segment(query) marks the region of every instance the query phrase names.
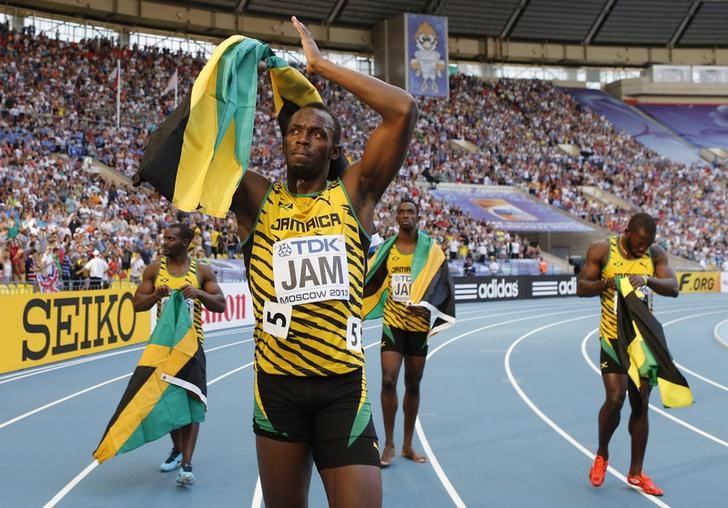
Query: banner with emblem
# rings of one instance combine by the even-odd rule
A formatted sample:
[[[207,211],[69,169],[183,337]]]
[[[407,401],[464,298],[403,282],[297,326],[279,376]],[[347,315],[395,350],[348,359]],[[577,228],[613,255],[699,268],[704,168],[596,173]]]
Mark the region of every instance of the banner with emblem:
[[[448,60],[448,33],[447,18],[443,17],[415,14],[405,14],[406,50],[406,72],[405,76],[406,90],[415,96],[448,97],[449,93]]]

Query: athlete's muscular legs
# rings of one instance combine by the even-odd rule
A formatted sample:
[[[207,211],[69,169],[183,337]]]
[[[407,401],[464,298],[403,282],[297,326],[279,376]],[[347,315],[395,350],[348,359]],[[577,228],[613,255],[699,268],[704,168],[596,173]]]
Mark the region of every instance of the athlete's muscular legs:
[[[364,465],[351,465],[321,470],[320,474],[327,494],[328,503],[330,508],[378,508],[382,506],[382,494],[381,471],[378,466]]]
[[[608,446],[613,434],[620,422],[620,414],[624,401],[628,383],[628,376],[616,373],[605,373],[602,375],[605,392],[605,401],[600,409],[598,421],[599,425],[599,447],[596,453],[606,459],[609,458]]]
[[[629,475],[639,475],[642,471],[644,458],[648,437],[649,430],[648,417],[649,399],[651,388],[649,382],[645,379],[641,379],[640,387],[639,391],[631,382],[628,388],[629,399],[632,411],[630,417],[628,426],[631,437],[631,461]]]
[[[256,442],[258,465],[265,507],[270,508],[307,508],[309,489],[313,461],[310,446],[304,443],[285,442],[257,435]]]
[[[402,452],[403,456],[417,462],[426,462],[427,459],[423,456],[416,453],[413,448],[412,443],[415,423],[418,412],[420,397],[420,385],[424,370],[426,361],[426,356],[413,356],[407,355],[405,358],[405,392],[403,404],[404,418],[404,436]]]
[[[392,351],[381,351],[382,378],[381,399],[383,418],[385,433],[385,441],[381,459],[382,465],[389,465],[395,453],[393,436],[395,419],[398,404],[397,389],[397,381],[402,362],[403,357],[400,353]]]

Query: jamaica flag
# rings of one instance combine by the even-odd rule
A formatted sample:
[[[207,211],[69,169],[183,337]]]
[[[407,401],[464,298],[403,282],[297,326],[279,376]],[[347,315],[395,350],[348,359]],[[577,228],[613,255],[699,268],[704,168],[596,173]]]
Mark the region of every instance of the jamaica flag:
[[[411,269],[412,283],[409,304],[422,306],[430,310],[430,328],[429,335],[431,336],[451,326],[455,321],[454,284],[448,268],[447,260],[441,248],[431,237],[419,229]],[[392,248],[396,244],[397,234],[383,243],[369,260],[365,282],[363,308],[364,319],[376,319],[383,315],[384,304],[389,294],[390,280],[386,261]]]
[[[155,440],[174,430],[195,422],[204,421],[207,389],[204,351],[198,342],[184,297],[179,291],[173,291],[165,307],[117,408],[109,423],[98,447],[92,455],[101,462]]]
[[[686,380],[675,365],[668,349],[662,326],[650,311],[642,299],[645,295],[631,285],[627,277],[616,277],[618,299],[617,304],[618,338],[614,348],[606,341],[601,342],[605,350],[625,368],[631,380],[636,386],[640,386],[640,378],[645,379],[653,386],[658,386],[663,406],[667,408],[690,406],[694,401],[692,394]]]
[[[316,88],[298,71],[276,56],[267,45],[255,39],[235,35],[218,45],[195,81],[190,94],[186,96],[175,110],[150,137],[139,168],[133,178],[134,186],[147,181],[177,208],[183,211],[200,210],[210,215],[225,218],[235,191],[249,165],[257,96],[258,76],[258,62],[264,61],[269,71],[279,125],[284,134],[292,114],[305,104],[323,102]],[[337,178],[349,162],[345,157],[339,157],[330,168],[330,179]]]

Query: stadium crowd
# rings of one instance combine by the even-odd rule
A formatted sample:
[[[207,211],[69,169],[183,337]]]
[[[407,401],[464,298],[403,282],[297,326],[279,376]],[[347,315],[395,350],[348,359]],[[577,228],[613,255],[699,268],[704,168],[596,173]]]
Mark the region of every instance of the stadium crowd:
[[[124,278],[138,279],[140,269],[157,255],[161,229],[181,217],[169,204],[148,189],[132,189],[112,184],[83,170],[82,158],[92,157],[129,177],[136,171],[150,132],[174,109],[173,94],[161,95],[175,69],[179,74],[179,97],[185,96],[204,62],[203,56],[154,48],[116,48],[109,40],[98,38],[72,43],[41,35],[14,32],[0,29],[0,263],[4,280],[45,280],[55,272],[67,287],[86,287]],[[423,183],[450,182],[518,186],[538,199],[613,231],[621,231],[630,212],[587,198],[579,188],[584,185],[597,186],[660,218],[660,243],[673,254],[700,262],[702,266],[728,264],[727,183],[728,164],[686,166],[665,160],[614,128],[606,119],[576,103],[567,92],[547,82],[535,80],[484,80],[463,75],[451,76],[449,100],[419,99],[420,116],[411,150],[400,173],[378,207],[375,225],[382,238],[394,232],[394,210],[401,197],[414,197],[420,206],[422,221],[453,259],[470,259],[483,264],[515,257],[539,258],[539,248],[527,240],[470,217],[454,205],[436,200]],[[277,179],[283,169],[281,138],[274,116],[272,93],[265,75],[261,76],[251,168]],[[354,160],[363,152],[361,141],[377,120],[347,93],[311,77],[328,106],[352,127],[342,134],[346,154]],[[232,218],[221,220],[194,213],[182,217],[196,227],[195,254],[201,256],[238,257],[239,243]],[[116,128],[116,59],[122,60],[120,127]],[[578,146],[579,155],[571,155],[558,146],[564,144]],[[472,149],[455,146],[453,139],[470,141]]]

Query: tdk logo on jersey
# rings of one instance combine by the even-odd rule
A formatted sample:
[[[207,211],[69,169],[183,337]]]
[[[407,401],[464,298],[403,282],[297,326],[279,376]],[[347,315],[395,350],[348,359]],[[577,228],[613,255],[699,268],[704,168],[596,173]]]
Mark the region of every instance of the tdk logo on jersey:
[[[300,240],[291,240],[278,246],[278,257],[287,257],[293,255],[299,256],[304,255],[332,253],[341,253],[344,249],[339,247],[340,238],[329,238],[325,239],[309,238]]]
[[[504,279],[494,279],[488,283],[482,283],[478,285],[477,295],[479,299],[508,298],[517,298],[519,294],[519,286],[518,281],[508,282]]]

